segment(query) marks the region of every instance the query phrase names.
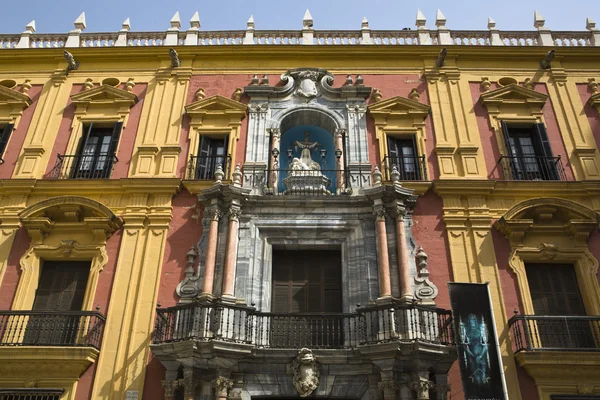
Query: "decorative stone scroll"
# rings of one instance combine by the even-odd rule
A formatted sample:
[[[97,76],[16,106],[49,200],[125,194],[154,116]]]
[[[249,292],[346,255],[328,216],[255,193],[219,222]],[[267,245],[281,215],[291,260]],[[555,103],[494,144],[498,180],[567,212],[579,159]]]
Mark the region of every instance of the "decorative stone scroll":
[[[427,269],[427,256],[422,247],[419,247],[416,256],[418,275],[414,278],[415,282],[415,296],[422,305],[434,305],[435,303],[434,299],[438,296],[438,288],[429,279],[430,272]]]

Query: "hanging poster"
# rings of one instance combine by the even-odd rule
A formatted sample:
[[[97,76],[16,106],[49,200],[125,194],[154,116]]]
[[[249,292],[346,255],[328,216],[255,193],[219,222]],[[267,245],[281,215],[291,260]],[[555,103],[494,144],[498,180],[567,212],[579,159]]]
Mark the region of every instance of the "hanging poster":
[[[453,318],[455,339],[457,346],[460,370],[465,400],[507,400],[503,373],[493,313],[487,284],[455,283],[449,283],[449,292]]]

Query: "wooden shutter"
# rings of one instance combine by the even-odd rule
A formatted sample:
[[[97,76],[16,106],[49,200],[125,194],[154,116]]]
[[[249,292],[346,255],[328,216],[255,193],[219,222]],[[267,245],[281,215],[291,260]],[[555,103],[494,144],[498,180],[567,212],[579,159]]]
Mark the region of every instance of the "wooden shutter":
[[[585,310],[581,296],[575,272],[573,266],[569,264],[526,264],[526,271],[534,309],[535,315],[586,315]]]
[[[514,154],[511,144],[510,140],[510,136],[508,127],[505,121],[500,121],[506,150],[506,155],[512,157],[518,156],[516,155],[518,154]]]
[[[394,162],[397,162],[398,158],[402,156],[401,155],[399,151],[398,146],[396,142],[396,139],[389,136],[387,137],[388,141],[388,156],[394,160]]]
[[[548,180],[557,180],[559,179],[557,167],[554,158],[551,147],[544,124],[540,123],[538,124],[534,124],[533,129],[533,143],[536,148],[536,152],[539,156],[543,157],[540,162],[540,166],[542,170],[543,179]]]
[[[118,122],[114,125],[113,129],[110,148],[108,152],[109,156],[116,155],[116,153],[118,146],[122,129],[123,125],[123,123],[122,122]]]
[[[89,273],[90,266],[90,262],[61,262],[47,261],[44,262],[40,279],[33,306],[33,310],[46,311],[74,311],[81,310]]]
[[[91,122],[87,129],[79,140],[76,153],[78,155],[82,155],[86,144],[91,134],[93,127],[93,122]]]
[[[5,151],[11,134],[13,130],[14,126],[13,124],[8,124],[4,126],[0,135],[0,157],[3,157]]]

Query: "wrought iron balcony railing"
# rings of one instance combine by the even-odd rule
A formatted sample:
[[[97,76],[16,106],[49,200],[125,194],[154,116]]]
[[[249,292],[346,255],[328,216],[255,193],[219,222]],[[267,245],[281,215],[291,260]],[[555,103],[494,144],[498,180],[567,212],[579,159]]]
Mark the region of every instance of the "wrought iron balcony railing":
[[[394,179],[393,174],[397,173],[400,181],[427,181],[426,162],[425,156],[417,156],[407,157],[409,156],[396,157],[387,155],[383,158],[381,171],[383,175],[383,180],[390,181]]]
[[[561,161],[561,157],[519,156],[502,156],[498,163],[502,168],[505,180],[521,180],[525,181],[534,180],[556,180],[565,181],[567,180],[564,168]]]
[[[223,170],[225,179],[229,179],[231,170],[231,155],[223,156],[224,155],[215,156],[208,156],[191,156],[189,161],[186,175],[186,179],[191,180],[215,180],[215,172],[219,164]]]
[[[89,346],[99,349],[105,321],[105,317],[97,312],[75,311],[56,312],[52,311],[0,311],[0,346],[47,346],[76,347]]]
[[[515,315],[509,321],[515,352],[524,351],[600,351],[600,316],[549,316]]]
[[[110,178],[115,163],[119,161],[115,154],[100,154],[96,155],[64,155],[58,154],[55,165],[50,174],[50,179],[105,179]]]
[[[153,344],[176,342],[189,340],[206,341],[215,340],[245,344],[260,348],[299,348],[303,347],[331,349],[352,348],[365,345],[397,341],[420,341],[443,345],[454,345],[452,321],[450,311],[439,309],[407,305],[390,305],[360,309],[354,313],[288,314],[260,312],[252,308],[215,304],[194,304],[179,306],[157,310],[157,316],[153,340]]]
[[[26,389],[0,389],[0,400],[59,400],[64,393],[64,389],[44,389],[28,388]]]

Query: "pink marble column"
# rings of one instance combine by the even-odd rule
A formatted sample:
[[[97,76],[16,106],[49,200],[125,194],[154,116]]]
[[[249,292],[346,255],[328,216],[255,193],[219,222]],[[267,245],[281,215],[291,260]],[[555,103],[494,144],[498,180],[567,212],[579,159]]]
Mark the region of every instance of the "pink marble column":
[[[237,256],[238,237],[239,217],[241,213],[240,207],[232,205],[229,209],[229,222],[227,239],[222,288],[222,296],[229,297],[233,297],[234,287],[234,282],[235,264]]]
[[[396,238],[397,248],[398,268],[400,284],[401,300],[411,300],[413,296],[411,287],[408,254],[406,239],[404,215],[405,216],[404,210],[396,210]]]
[[[201,297],[212,297],[213,293],[213,285],[216,254],[218,231],[218,222],[222,214],[220,210],[216,208],[211,208],[207,210],[207,212],[211,219],[210,220],[207,249],[205,260],[205,265],[204,278]]]
[[[380,298],[391,298],[391,290],[389,266],[389,259],[387,237],[385,221],[385,210],[381,206],[375,208],[376,222],[377,246],[378,272],[379,276]]]
[[[345,131],[341,129],[336,129],[334,136],[334,146],[337,153],[341,152],[341,156],[339,158],[336,153],[336,168],[337,172],[336,175],[337,183],[337,187],[338,191],[343,191],[345,187],[344,161],[345,153],[344,155],[343,140],[343,136]]]
[[[269,179],[269,187],[277,189],[278,175],[280,167],[280,156],[279,152],[280,142],[280,131],[277,127],[270,130],[271,138],[271,145],[269,157],[270,159],[270,167],[271,173]],[[277,153],[277,158],[274,153],[274,149]]]

